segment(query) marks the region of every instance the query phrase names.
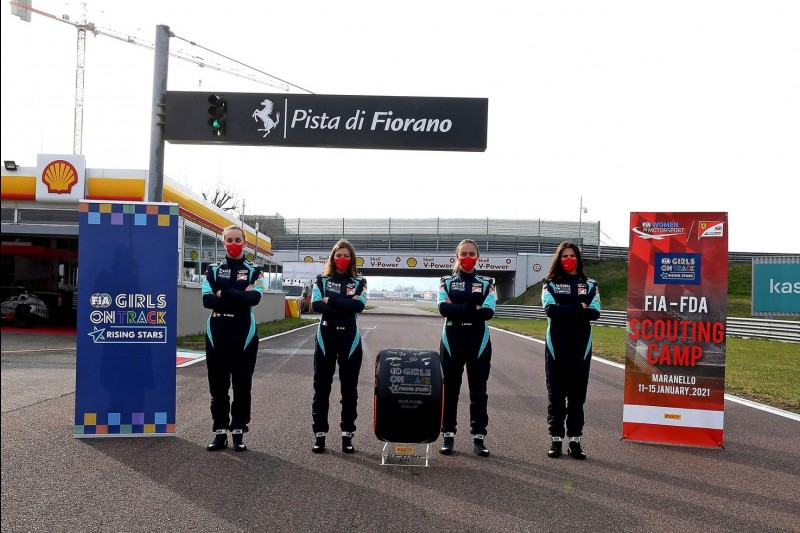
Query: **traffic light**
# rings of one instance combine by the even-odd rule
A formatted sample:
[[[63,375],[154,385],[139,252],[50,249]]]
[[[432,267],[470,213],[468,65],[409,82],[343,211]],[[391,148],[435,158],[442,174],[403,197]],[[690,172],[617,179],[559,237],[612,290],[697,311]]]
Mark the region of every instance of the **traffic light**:
[[[210,116],[207,123],[213,128],[213,134],[218,136],[226,134],[226,116],[227,104],[225,98],[221,95],[213,94],[209,96],[208,101],[211,105],[208,109],[208,113]]]

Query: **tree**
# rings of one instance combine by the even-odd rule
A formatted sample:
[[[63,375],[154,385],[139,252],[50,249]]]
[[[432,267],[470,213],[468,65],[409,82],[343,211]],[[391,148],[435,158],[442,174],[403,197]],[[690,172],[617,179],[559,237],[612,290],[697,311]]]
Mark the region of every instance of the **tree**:
[[[213,188],[213,190],[205,190],[201,192],[202,196],[205,200],[227,212],[232,212],[240,214],[243,210],[244,206],[244,200],[240,199],[235,191],[233,186],[226,184],[219,178]]]

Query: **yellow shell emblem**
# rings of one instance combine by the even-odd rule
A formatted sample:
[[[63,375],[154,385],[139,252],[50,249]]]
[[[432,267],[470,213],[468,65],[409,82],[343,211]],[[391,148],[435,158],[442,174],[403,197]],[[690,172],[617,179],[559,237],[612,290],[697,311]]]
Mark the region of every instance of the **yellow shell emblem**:
[[[310,256],[306,256],[303,258],[303,262],[309,263],[313,262],[313,258]]]
[[[70,194],[72,188],[78,181],[78,175],[74,166],[69,162],[62,160],[55,160],[48,164],[45,168],[42,174],[42,182],[47,185],[49,193],[64,194]]]
[[[417,260],[413,257],[409,257],[406,262],[407,266],[412,268],[417,266]]]
[[[364,260],[362,257],[358,256],[357,255],[356,264],[358,267],[362,267],[364,264]]]

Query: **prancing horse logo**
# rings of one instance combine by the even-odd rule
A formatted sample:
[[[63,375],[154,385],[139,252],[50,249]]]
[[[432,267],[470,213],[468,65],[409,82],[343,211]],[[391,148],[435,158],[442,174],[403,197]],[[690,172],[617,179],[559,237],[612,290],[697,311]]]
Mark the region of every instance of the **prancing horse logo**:
[[[275,126],[279,123],[280,117],[280,112],[277,113],[275,122],[270,116],[273,111],[274,105],[272,101],[265,99],[260,103],[265,107],[262,109],[256,109],[251,116],[257,121],[260,119],[264,123],[264,128],[259,128],[258,131],[265,131],[263,137],[266,137]]]

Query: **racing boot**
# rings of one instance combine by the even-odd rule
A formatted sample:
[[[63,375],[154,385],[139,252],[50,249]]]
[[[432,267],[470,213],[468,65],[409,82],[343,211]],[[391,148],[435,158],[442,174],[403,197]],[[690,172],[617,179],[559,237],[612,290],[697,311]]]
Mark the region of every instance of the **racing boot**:
[[[442,432],[442,444],[440,448],[439,453],[445,455],[449,455],[453,453],[454,445],[454,441],[455,433],[451,432]]]
[[[243,442],[243,429],[233,429],[232,432],[232,440],[233,442],[232,447],[235,452],[243,452],[247,450],[247,446]]]
[[[342,431],[342,450],[344,453],[351,454],[355,452],[355,449],[352,440],[354,434],[351,432]]]
[[[568,454],[575,459],[581,460],[585,460],[587,456],[586,455],[581,446],[581,437],[570,437],[568,448]]]
[[[325,449],[326,432],[316,432],[315,435],[315,443],[312,448],[312,453],[324,453]]]
[[[551,446],[547,453],[549,458],[559,458],[562,454],[562,438],[554,436],[551,439]]]
[[[474,453],[482,457],[488,457],[490,454],[489,450],[484,443],[485,435],[473,435],[473,439]]]
[[[219,429],[215,431],[216,434],[214,439],[207,447],[207,451],[212,452],[221,450],[227,447],[227,429]]]

